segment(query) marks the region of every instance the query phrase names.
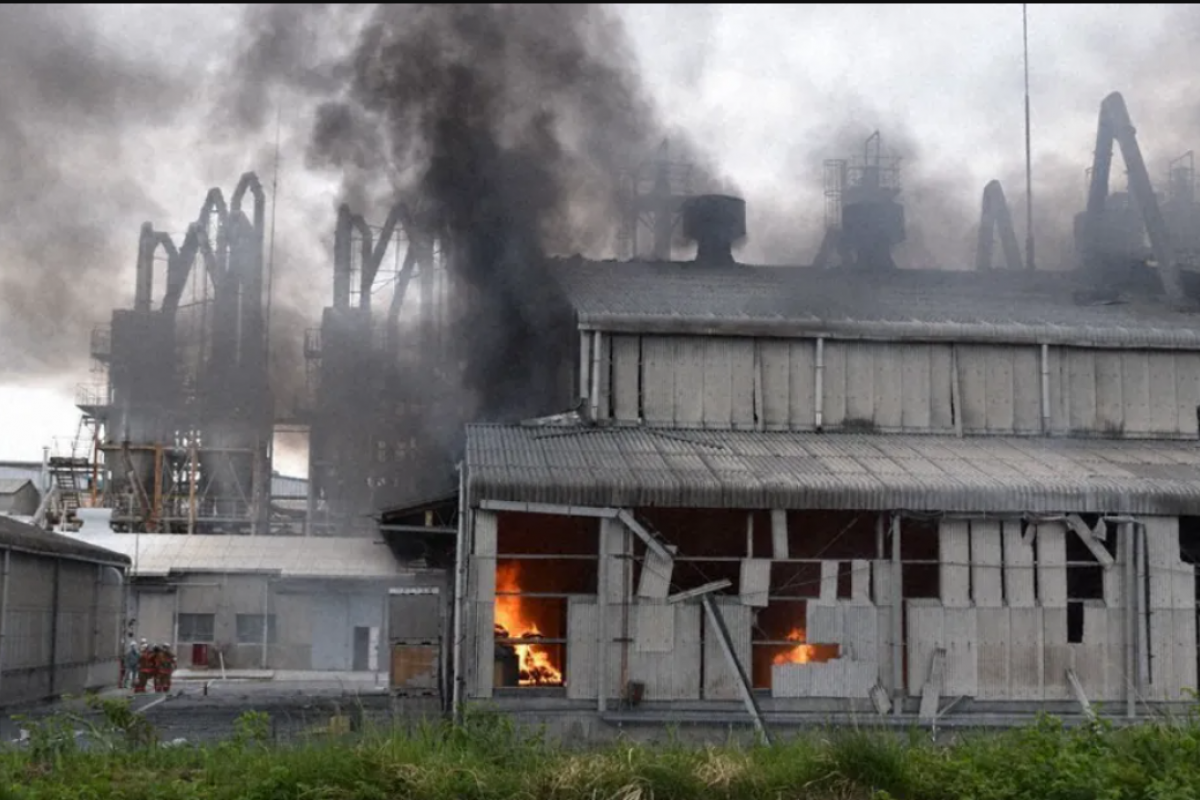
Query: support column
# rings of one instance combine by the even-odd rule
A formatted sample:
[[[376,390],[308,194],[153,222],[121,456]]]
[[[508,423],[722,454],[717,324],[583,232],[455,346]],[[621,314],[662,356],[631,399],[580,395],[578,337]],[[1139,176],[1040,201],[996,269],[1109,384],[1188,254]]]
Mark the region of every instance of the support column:
[[[471,598],[474,609],[473,630],[476,646],[471,649],[475,654],[468,674],[474,674],[474,695],[479,698],[489,698],[493,696],[495,663],[495,637],[494,633],[498,512],[476,511],[474,523],[474,545],[470,568]]]
[[[904,698],[903,600],[903,578],[901,556],[901,519],[899,515],[893,515],[891,519],[892,557],[891,617],[892,679],[893,709],[896,714],[901,714]]]

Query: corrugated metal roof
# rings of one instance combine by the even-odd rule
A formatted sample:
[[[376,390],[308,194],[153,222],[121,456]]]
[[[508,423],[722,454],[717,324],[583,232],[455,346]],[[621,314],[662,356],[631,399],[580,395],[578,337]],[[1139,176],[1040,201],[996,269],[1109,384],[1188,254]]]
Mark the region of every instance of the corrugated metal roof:
[[[856,338],[1032,342],[1138,347],[1190,348],[1200,346],[1200,316],[1173,310],[1161,303],[1145,299],[1106,305],[1077,304],[1074,297],[1085,288],[1070,274],[1048,272],[904,270],[870,274],[803,267],[713,267],[684,263],[590,262],[572,259],[555,262],[554,271],[582,325],[611,331],[746,335],[826,335]]]
[[[30,552],[40,553],[49,556],[69,557],[104,564],[125,566],[127,559],[120,551],[106,549],[94,543],[85,542],[69,536],[45,531],[32,525],[0,515],[0,549],[7,546]]]
[[[33,484],[33,480],[26,478],[8,478],[0,477],[0,495],[10,494],[14,494],[23,488],[27,485]]]
[[[598,506],[638,506],[960,511],[965,512],[1080,512],[1200,515],[1200,442],[1001,437],[968,437],[707,431],[606,427],[547,429],[516,426],[469,425],[466,454],[469,499],[473,506],[483,499]]]
[[[34,480],[35,486],[40,484],[42,471],[42,466],[40,462],[28,462],[6,461],[0,463],[0,480]]]
[[[134,574],[140,576],[165,576],[173,572],[229,573],[278,572],[284,577],[301,578],[385,578],[409,576],[414,572],[399,562],[383,542],[366,538],[144,534],[137,535],[111,532],[87,533],[81,531],[69,536],[125,554],[134,563]]]
[[[283,475],[277,473],[272,475],[271,486],[271,493],[273,498],[305,498],[307,494],[308,483],[307,479]]]

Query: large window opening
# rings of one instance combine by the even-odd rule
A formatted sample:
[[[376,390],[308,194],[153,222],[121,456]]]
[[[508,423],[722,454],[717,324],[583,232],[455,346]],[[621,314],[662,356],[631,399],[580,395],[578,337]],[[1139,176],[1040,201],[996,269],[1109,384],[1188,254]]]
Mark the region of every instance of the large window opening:
[[[1085,623],[1085,607],[1090,604],[1098,604],[1104,600],[1104,567],[1076,530],[1068,528],[1066,538],[1067,641],[1071,644],[1083,643]],[[1118,532],[1116,525],[1109,525],[1105,537],[1099,544],[1108,552],[1110,557],[1115,557]],[[1096,531],[1100,515],[1088,514],[1080,517],[1090,531]]]
[[[853,586],[852,563],[876,558],[876,516],[875,512],[811,511],[788,512],[787,557],[775,552],[771,512],[718,509],[687,510],[643,509],[637,514],[667,543],[678,547],[670,582],[670,593],[682,592],[727,579],[731,585],[720,593],[727,595],[765,593],[766,606],[754,606],[751,634],[751,662],[747,667],[755,689],[770,690],[774,663],[822,663],[838,657],[842,648],[835,642],[810,642],[806,617],[807,601],[819,598],[850,599]],[[748,559],[772,560],[766,584],[743,586],[743,563]],[[643,542],[634,539],[633,589],[638,587],[647,554]],[[713,635],[706,624],[704,638]],[[864,579],[869,588],[869,570]]]
[[[568,601],[572,596],[593,597],[597,594],[598,519],[504,512],[498,516],[494,630],[495,642],[494,685],[498,688],[540,687],[561,687],[566,685]]]

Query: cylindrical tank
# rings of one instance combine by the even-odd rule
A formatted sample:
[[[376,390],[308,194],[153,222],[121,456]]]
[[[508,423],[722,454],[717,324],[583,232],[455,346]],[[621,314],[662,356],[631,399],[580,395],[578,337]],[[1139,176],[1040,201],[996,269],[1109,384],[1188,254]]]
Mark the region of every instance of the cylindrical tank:
[[[108,430],[110,454],[107,461],[115,494],[119,496],[129,492],[128,473],[131,466],[146,497],[153,498],[156,462],[154,447],[169,444],[170,416],[177,403],[177,386],[175,380],[175,339],[172,319],[153,311],[119,310],[113,313],[112,326],[110,383],[115,416]],[[128,462],[121,451],[128,444]]]
[[[711,194],[692,197],[685,201],[682,210],[683,234],[697,244],[696,261],[700,263],[717,264],[733,264],[732,245],[746,235],[746,218],[745,201],[738,197]]]

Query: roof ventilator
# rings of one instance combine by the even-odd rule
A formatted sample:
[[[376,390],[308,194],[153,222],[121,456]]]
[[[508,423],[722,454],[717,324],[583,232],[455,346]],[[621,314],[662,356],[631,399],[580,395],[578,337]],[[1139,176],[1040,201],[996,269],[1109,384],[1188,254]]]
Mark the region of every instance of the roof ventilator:
[[[746,236],[745,200],[737,197],[711,194],[695,196],[685,201],[682,211],[683,234],[697,244],[695,263],[709,265],[731,265],[736,263],[732,253],[732,245]]]

